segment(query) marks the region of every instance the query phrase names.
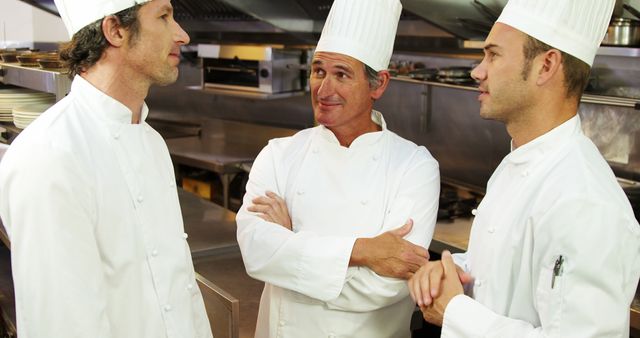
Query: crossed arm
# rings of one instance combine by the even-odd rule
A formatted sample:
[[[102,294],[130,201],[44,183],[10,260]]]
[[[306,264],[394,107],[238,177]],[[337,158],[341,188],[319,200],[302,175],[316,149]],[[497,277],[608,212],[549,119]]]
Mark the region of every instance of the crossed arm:
[[[355,241],[349,262],[349,266],[362,266],[367,267],[382,276],[406,279],[410,279],[417,270],[428,262],[429,255],[427,250],[402,238],[410,233],[413,226],[413,220],[408,220],[405,224],[396,229],[385,232],[372,238],[359,238]],[[289,230],[293,229],[285,200],[271,191],[267,191],[265,195],[252,199],[253,205],[248,207],[248,211],[258,213],[259,217],[267,221],[280,225]]]

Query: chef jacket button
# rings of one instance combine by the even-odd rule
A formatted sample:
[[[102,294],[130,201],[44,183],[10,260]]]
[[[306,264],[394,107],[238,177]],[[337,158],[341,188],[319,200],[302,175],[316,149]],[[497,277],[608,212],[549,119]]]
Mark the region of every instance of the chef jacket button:
[[[303,195],[305,193],[304,190],[298,190],[297,193],[299,195]]]
[[[492,234],[495,232],[495,228],[494,227],[490,227],[487,231]]]
[[[529,175],[529,171],[526,170],[522,172],[521,176],[523,177],[527,177]]]
[[[163,309],[164,309],[165,312],[168,312],[172,310],[172,309],[171,305],[167,304],[168,305],[165,305]]]
[[[372,159],[374,160],[372,161],[377,161],[378,160],[378,156],[377,155],[373,155]]]
[[[144,196],[140,195],[137,197],[137,201],[140,203],[144,202],[143,201],[143,197]]]
[[[146,133],[150,132],[150,127],[149,126],[145,126],[144,128],[145,132],[148,132]]]
[[[363,205],[367,205],[368,204],[368,200],[364,199],[359,202]]]
[[[337,336],[333,333],[330,333],[328,336],[328,338],[334,338]]]
[[[118,133],[116,133],[113,135],[114,139],[118,140],[120,138],[120,134]]]
[[[316,154],[320,151],[316,148],[313,148],[312,151],[313,154]]]
[[[188,237],[188,235],[185,231],[185,233],[183,233],[182,237],[185,239],[189,238]]]
[[[475,216],[476,216],[478,212],[477,209],[472,209],[471,212],[472,215]]]
[[[187,288],[188,290],[192,290],[193,288],[193,284],[189,283],[188,285],[187,283]]]
[[[169,183],[170,188],[171,187],[175,187],[176,185],[175,181],[173,180],[172,179]]]
[[[285,321],[283,320],[282,319],[279,323],[279,326],[284,326],[285,325]]]
[[[158,255],[158,250],[154,249],[153,249],[151,253],[152,256],[155,257]]]
[[[483,283],[484,282],[480,279],[476,279],[474,285],[477,287],[481,287]]]

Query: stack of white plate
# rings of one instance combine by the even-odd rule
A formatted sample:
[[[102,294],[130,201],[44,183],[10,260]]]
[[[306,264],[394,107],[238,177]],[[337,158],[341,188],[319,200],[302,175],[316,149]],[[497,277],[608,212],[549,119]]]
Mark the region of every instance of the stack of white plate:
[[[53,94],[45,93],[33,90],[21,88],[0,88],[0,122],[10,122],[14,121],[12,112],[13,108],[30,105],[47,104],[52,105],[55,101],[55,97]]]
[[[35,104],[17,107],[12,108],[13,120],[15,126],[21,129],[25,128],[34,120],[41,114],[53,105],[53,103],[42,103],[38,104]]]

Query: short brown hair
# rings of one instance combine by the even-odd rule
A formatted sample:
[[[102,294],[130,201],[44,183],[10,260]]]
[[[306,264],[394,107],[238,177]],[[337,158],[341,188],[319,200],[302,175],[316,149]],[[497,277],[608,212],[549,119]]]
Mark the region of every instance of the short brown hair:
[[[69,76],[72,77],[85,71],[91,67],[98,61],[109,44],[104,35],[102,29],[102,18],[84,27],[74,34],[71,41],[64,43],[60,45],[60,58],[65,64],[69,71]],[[138,11],[141,5],[135,5],[131,7],[114,14],[119,20],[121,27],[128,29],[131,33],[129,40],[131,42],[137,38],[139,31]]]
[[[580,98],[588,83],[591,67],[581,60],[560,50],[561,53],[565,87],[567,91],[567,98]],[[522,72],[523,79],[526,80],[532,65],[533,58],[553,48],[550,46],[532,37],[527,35],[523,48],[525,60],[524,66]]]

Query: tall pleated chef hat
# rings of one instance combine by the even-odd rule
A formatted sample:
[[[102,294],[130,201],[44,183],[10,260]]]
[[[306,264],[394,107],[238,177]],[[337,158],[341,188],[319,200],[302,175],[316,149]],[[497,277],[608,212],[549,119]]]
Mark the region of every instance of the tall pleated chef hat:
[[[506,24],[523,32],[557,49],[576,57],[591,66],[598,48],[603,39],[610,21],[616,0],[509,0],[497,21]]]
[[[398,23],[402,8],[399,0],[335,0],[332,6],[322,31],[321,36],[316,48],[316,52],[331,52],[338,53],[353,57],[377,71],[387,69],[392,53]]]
[[[54,0],[55,4],[67,30],[71,39],[76,32],[89,24],[97,20],[134,6],[135,5],[145,3],[152,0]]]

